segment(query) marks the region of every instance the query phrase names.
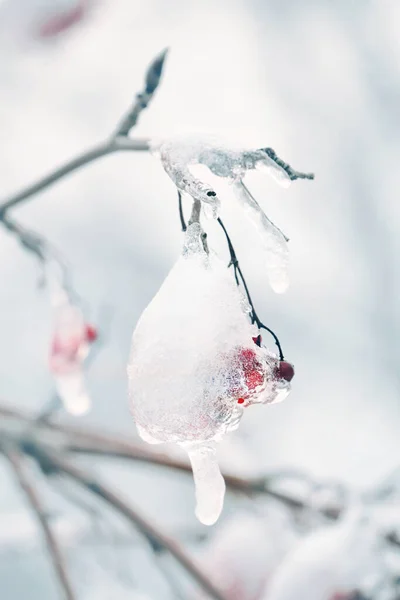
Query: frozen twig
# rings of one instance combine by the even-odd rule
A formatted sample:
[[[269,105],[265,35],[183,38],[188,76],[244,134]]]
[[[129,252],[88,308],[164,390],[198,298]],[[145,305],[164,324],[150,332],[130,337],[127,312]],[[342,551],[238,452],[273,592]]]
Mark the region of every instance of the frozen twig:
[[[189,225],[191,225],[194,223],[199,223],[200,225],[201,202],[199,200],[195,200],[193,201],[192,212],[189,221]]]
[[[191,215],[188,224],[191,225],[195,223],[199,224],[201,229],[201,239],[203,246],[204,252],[209,253],[208,245],[207,240],[207,234],[202,230],[200,222],[201,208],[201,204],[200,200],[193,200],[193,203]],[[184,225],[184,221],[182,221],[183,217],[183,213],[181,213],[181,217],[182,227],[184,231],[186,229],[186,225]],[[179,201],[181,207],[181,195],[179,195]]]
[[[23,465],[23,454],[18,450],[4,444],[1,449],[8,460],[17,478],[18,482],[35,514],[43,532],[49,555],[59,582],[62,589],[65,600],[76,600],[66,567],[58,542],[49,524],[45,509],[35,488],[29,480],[25,472]]]
[[[262,149],[269,157],[273,161],[286,172],[290,180],[304,179],[313,180],[315,176],[313,173],[303,173],[295,170],[287,163],[277,156],[276,152],[271,148],[264,148]]]

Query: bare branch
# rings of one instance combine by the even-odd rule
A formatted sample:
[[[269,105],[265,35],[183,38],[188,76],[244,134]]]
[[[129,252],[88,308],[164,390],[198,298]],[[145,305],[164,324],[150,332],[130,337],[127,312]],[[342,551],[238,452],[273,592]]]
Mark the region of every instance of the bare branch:
[[[147,71],[145,79],[145,86],[144,90],[136,95],[134,103],[127,114],[123,118],[117,128],[114,137],[123,136],[128,136],[131,130],[137,123],[140,115],[143,110],[146,109],[157,89],[160,82],[164,63],[169,49],[164,49],[153,61]]]
[[[23,456],[18,450],[2,447],[2,451],[10,463],[13,469],[21,488],[25,494],[38,521],[42,529],[51,561],[63,592],[65,600],[76,600],[68,574],[61,550],[47,519],[45,509],[35,488],[30,482],[24,471],[23,464]]]
[[[82,454],[139,461],[168,468],[171,468],[184,473],[191,474],[191,468],[188,461],[171,458],[160,452],[137,443],[114,436],[76,427],[69,425],[50,422],[40,424],[48,429],[58,431],[68,436],[61,444],[61,450]],[[281,492],[275,490],[271,487],[268,476],[252,479],[248,479],[224,472],[223,476],[227,486],[231,491],[251,495],[262,494],[270,497],[284,504],[292,510],[304,510],[310,508],[303,501]],[[34,418],[14,409],[0,405],[0,416],[20,420],[30,425]],[[336,506],[326,508],[323,512],[329,518],[337,518],[340,513],[340,508]],[[31,435],[33,430],[29,429]]]
[[[62,284],[69,297],[77,299],[78,296],[72,285],[72,279],[67,265],[60,252],[41,235],[20,225],[15,219],[10,217],[7,213],[0,214],[0,221],[7,230],[15,236],[23,247],[29,252],[35,255],[39,260],[43,268],[44,275],[45,265],[51,261],[57,265],[59,271]]]
[[[12,219],[7,215],[3,213],[2,220],[3,224],[6,229],[17,237],[23,247],[32,253],[36,255],[41,262],[45,262],[46,252],[46,243],[44,239],[34,232],[26,229],[20,225],[13,219]]]
[[[44,430],[57,431],[65,437],[61,442],[53,440],[52,446],[59,450],[108,458],[114,458],[139,461],[167,468],[171,468],[186,474],[191,474],[191,468],[189,462],[169,457],[160,452],[123,438],[72,426],[53,422],[40,423],[37,428],[40,432],[40,441],[43,441]],[[292,510],[310,510],[310,506],[302,500],[283,492],[278,491],[270,484],[276,479],[276,475],[271,478],[267,475],[259,478],[247,479],[226,472],[222,474],[229,490],[248,495],[265,495],[280,502]],[[1,404],[0,409],[0,416],[16,420],[28,425],[34,423],[35,417]],[[324,507],[321,511],[325,517],[334,520],[340,517],[342,506],[332,505]],[[25,451],[34,455],[39,444],[32,437],[33,431],[29,428],[30,436],[26,441]],[[386,541],[395,546],[400,547],[400,540],[395,533],[388,533],[385,537]],[[33,445],[34,451],[29,450]]]
[[[165,49],[158,55],[150,65],[146,73],[144,90],[136,96],[135,100],[130,110],[122,120],[114,135],[109,140],[71,160],[40,180],[0,203],[0,220],[3,220],[5,211],[36,194],[62,178],[85,165],[114,152],[123,151],[149,151],[149,141],[145,139],[126,139],[127,135],[136,124],[141,113],[148,105],[156,91],[160,82],[164,63],[169,49]]]
[[[4,213],[10,208],[35,195],[81,167],[109,154],[122,151],[149,151],[149,139],[134,139],[118,138],[113,139],[91,149],[61,166],[48,175],[0,203],[0,220],[3,220]]]
[[[182,194],[180,190],[178,190],[178,203],[179,213],[181,228],[182,232],[185,232],[187,229],[187,227],[184,216],[182,204]]]
[[[37,457],[40,462],[41,458],[57,472],[66,474],[89,491],[99,497],[128,519],[140,531],[157,545],[171,553],[174,557],[207,593],[213,600],[227,600],[205,573],[199,568],[178,543],[149,521],[130,504],[124,500],[108,486],[95,480],[90,474],[50,452],[38,449]]]

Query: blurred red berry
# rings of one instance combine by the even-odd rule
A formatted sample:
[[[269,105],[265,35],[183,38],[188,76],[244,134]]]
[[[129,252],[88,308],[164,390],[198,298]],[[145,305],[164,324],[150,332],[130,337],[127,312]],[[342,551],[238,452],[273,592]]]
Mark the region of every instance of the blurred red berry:
[[[87,341],[92,342],[96,341],[96,340],[98,337],[98,333],[96,328],[91,325],[86,325],[86,337]]]
[[[276,370],[276,376],[280,379],[287,380],[285,381],[290,382],[293,378],[295,373],[293,365],[286,361],[280,361],[279,365]]]
[[[82,20],[86,13],[85,3],[81,2],[76,6],[69,10],[60,13],[50,18],[39,27],[38,36],[43,38],[54,37],[68,29]]]

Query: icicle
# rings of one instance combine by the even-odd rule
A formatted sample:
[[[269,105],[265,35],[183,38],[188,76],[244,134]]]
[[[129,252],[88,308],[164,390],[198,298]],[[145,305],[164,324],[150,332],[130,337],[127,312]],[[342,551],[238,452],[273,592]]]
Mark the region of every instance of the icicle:
[[[53,335],[50,352],[49,368],[53,375],[57,392],[67,411],[76,416],[85,414],[90,408],[91,401],[87,391],[84,376],[84,362],[88,355],[91,343],[97,338],[97,332],[93,327],[85,323],[84,317],[80,308],[72,303],[67,292],[59,281],[60,275],[58,264],[50,262],[47,268],[47,278],[54,318]]]
[[[219,517],[222,510],[225,492],[225,483],[220,471],[216,456],[216,444],[210,443],[195,445],[182,445],[187,451],[192,467],[195,486],[196,502],[196,515],[200,522],[206,525],[213,525]]]
[[[287,243],[288,240],[281,230],[268,218],[242,181],[236,181],[232,184],[235,192],[235,196],[243,208],[246,215],[258,232],[266,252],[266,267],[270,283],[275,292],[280,293],[285,292],[289,284],[288,270],[289,254]]]

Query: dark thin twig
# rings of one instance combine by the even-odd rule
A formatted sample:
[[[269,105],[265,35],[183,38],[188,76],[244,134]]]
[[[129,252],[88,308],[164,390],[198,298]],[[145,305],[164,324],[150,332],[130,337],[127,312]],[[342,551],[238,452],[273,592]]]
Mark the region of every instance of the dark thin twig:
[[[230,237],[224,224],[220,217],[217,220],[223,230],[226,237],[230,254],[230,265],[234,268],[235,279],[238,286],[239,284],[238,274],[239,275],[244,287],[248,301],[251,307],[251,315],[252,323],[255,323],[259,329],[263,329],[269,332],[273,338],[278,349],[280,360],[284,361],[284,356],[280,342],[276,334],[272,330],[262,323],[255,310],[253,302],[245,279],[238,260],[232,243]]]
[[[278,349],[280,360],[284,360],[284,357],[281,345],[279,339],[273,331],[261,322],[255,310],[253,302],[245,279],[237,258],[236,253],[226,228],[220,217],[217,220],[223,230],[226,238],[230,254],[230,266],[233,266],[234,270],[234,274],[237,285],[239,285],[239,280],[238,275],[239,275],[244,287],[248,301],[252,310],[251,314],[252,322],[257,324],[259,329],[263,329],[269,332],[273,338]],[[187,227],[184,219],[182,203],[182,194],[178,189],[178,199],[179,213],[182,231],[186,231]]]
[[[260,150],[262,150],[280,167],[284,170],[291,180],[304,179],[313,180],[316,176],[312,173],[304,173],[294,170],[289,164],[285,162],[277,156],[276,152],[271,148],[264,148]]]
[[[24,492],[38,520],[43,532],[51,561],[63,592],[65,600],[76,600],[66,568],[58,542],[49,524],[44,507],[38,494],[35,488],[29,481],[24,471],[22,463],[23,461],[23,456],[18,450],[2,447],[2,451],[12,466],[21,488]]]
[[[147,108],[157,89],[160,82],[164,63],[169,49],[164,49],[153,61],[147,71],[145,81],[145,86],[144,90],[136,95],[133,105],[128,112],[123,118],[117,128],[114,137],[123,136],[128,136],[132,128],[135,126],[142,111]]]
[[[5,228],[16,236],[24,248],[36,255],[41,262],[44,262],[48,253],[47,246],[47,242],[40,235],[21,226],[15,220],[10,218],[7,214],[2,215],[2,221]]]
[[[88,473],[60,457],[46,450],[38,449],[37,460],[42,460],[53,468],[55,472],[66,474],[75,481],[110,505],[134,524],[137,529],[148,539],[152,539],[154,543],[170,552],[174,557],[190,574],[213,600],[227,600],[223,593],[219,590],[209,578],[192,560],[178,543],[156,527],[134,508],[113,491],[108,486],[97,481]]]
[[[180,190],[178,190],[178,199],[179,213],[181,226],[182,232],[186,232],[187,228],[183,212],[182,201],[182,194]]]

